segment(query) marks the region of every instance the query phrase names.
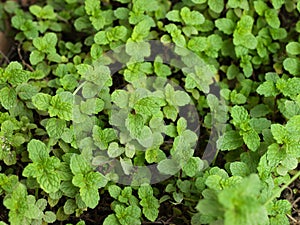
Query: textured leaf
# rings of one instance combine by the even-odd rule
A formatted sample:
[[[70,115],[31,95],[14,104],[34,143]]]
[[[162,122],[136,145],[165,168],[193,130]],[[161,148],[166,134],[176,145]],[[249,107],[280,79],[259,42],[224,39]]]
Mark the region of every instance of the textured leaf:
[[[240,106],[235,106],[233,107],[232,107],[231,111],[231,115],[233,119],[233,123],[238,126],[239,126],[244,123],[247,123],[249,120],[250,119],[247,111],[244,107]]]
[[[223,11],[224,5],[224,1],[222,0],[208,0],[208,5],[210,9],[216,13],[221,13]]]
[[[134,104],[134,108],[138,114],[150,116],[155,114],[159,112],[160,110],[160,106],[157,101],[154,97],[146,97],[137,101],[135,105]]]
[[[7,87],[5,87],[0,90],[0,100],[1,104],[4,108],[8,110],[13,107],[17,104],[17,95],[15,89]]]
[[[158,164],[158,169],[161,173],[166,174],[173,175],[178,172],[180,168],[178,164],[175,160],[169,159],[165,159],[161,161]]]
[[[244,133],[243,134],[243,139],[245,142],[245,143],[250,150],[255,151],[257,150],[260,145],[260,138],[258,134],[255,130],[252,129]]]
[[[279,20],[277,11],[274,9],[267,9],[265,12],[265,17],[268,24],[273,28],[279,28],[280,26],[280,20]]]
[[[143,117],[139,114],[129,114],[126,120],[125,124],[130,133],[130,134],[133,138],[137,138],[141,136],[141,133],[144,126],[144,121]]]
[[[68,121],[69,121],[72,119],[73,109],[73,95],[69,92],[60,92],[60,93],[51,98],[50,105],[48,111],[51,117],[57,116],[62,119]]]
[[[124,152],[124,148],[120,147],[119,147],[118,143],[114,142],[110,143],[110,144],[108,148],[108,152],[107,152],[109,157],[114,158],[119,156]]]
[[[146,186],[141,186],[138,191],[138,194],[141,200],[140,203],[143,208],[143,213],[147,219],[153,222],[157,219],[159,211],[158,212],[159,205],[160,207],[159,202],[153,195],[152,187],[148,185]]]
[[[94,126],[93,131],[93,135],[92,135],[96,145],[101,149],[107,149],[109,143],[117,138],[116,134],[114,129],[110,128],[107,128],[103,130],[98,126]]]
[[[231,19],[225,18],[219,18],[221,19],[217,19],[215,22],[216,27],[220,30],[226,34],[230,35],[231,34],[232,34],[234,30],[235,24]]]
[[[74,175],[79,174],[85,174],[91,171],[91,167],[82,155],[79,155],[75,154],[71,157],[70,166],[71,170]]]
[[[47,132],[49,136],[55,138],[59,139],[62,135],[66,126],[66,122],[63,120],[54,118],[50,118],[47,122],[46,127]]]
[[[46,145],[42,142],[38,140],[34,139],[29,142],[27,147],[28,149],[29,154],[29,158],[34,162],[39,162],[49,157],[49,152]]]
[[[51,96],[47,94],[41,93],[36,94],[38,95],[33,96],[32,101],[34,105],[37,109],[45,111],[49,108],[51,99]]]
[[[290,74],[298,76],[299,74],[300,76],[300,60],[297,58],[286,58],[283,62],[284,69],[288,71]]]
[[[85,204],[90,208],[94,208],[98,205],[100,198],[97,188],[93,188],[86,186],[88,187],[81,188],[80,191],[80,195]]]
[[[219,139],[217,143],[218,148],[222,150],[233,150],[238,148],[242,146],[243,144],[243,140],[241,136],[240,136],[238,132],[234,131],[227,131],[229,132],[225,132],[225,134],[221,137]]]
[[[289,54],[296,55],[300,54],[300,43],[298,42],[289,42],[286,47],[286,49]]]
[[[82,112],[89,115],[96,114],[103,110],[105,104],[103,100],[98,98],[90,98],[92,99],[87,99],[86,101],[81,103],[80,108]]]
[[[183,7],[180,12],[180,14],[184,22],[188,25],[196,25],[203,24],[205,20],[204,16],[199,12],[197,11],[189,11],[191,10],[187,7]]]

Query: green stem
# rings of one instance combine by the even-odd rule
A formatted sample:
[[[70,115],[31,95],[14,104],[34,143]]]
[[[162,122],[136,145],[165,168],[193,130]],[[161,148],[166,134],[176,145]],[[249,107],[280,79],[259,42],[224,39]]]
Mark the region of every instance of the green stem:
[[[292,183],[300,176],[300,171],[299,171],[288,181],[290,182],[288,182],[284,185],[274,194],[273,195],[264,205],[265,206],[266,206],[278,196],[279,196],[284,189],[285,189]]]
[[[77,88],[73,93],[73,95],[76,95],[79,90],[86,84],[86,81],[84,82],[77,87]]]
[[[39,189],[37,187],[35,190],[35,198],[38,199]]]

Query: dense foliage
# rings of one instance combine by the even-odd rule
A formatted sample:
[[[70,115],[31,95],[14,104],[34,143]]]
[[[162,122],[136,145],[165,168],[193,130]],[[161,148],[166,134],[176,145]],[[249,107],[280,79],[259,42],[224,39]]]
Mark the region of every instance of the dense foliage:
[[[11,27],[10,34],[14,40],[16,53],[7,58],[2,52],[0,74],[0,197],[3,203],[0,207],[0,224],[98,224],[113,225],[166,224],[285,225],[300,218],[295,211],[297,204],[282,194],[287,187],[299,180],[300,136],[300,42],[300,0],[188,0],[178,1],[156,0],[46,0],[25,7],[13,1],[0,2],[0,30],[8,30],[8,20]],[[299,190],[294,184],[292,199],[300,196]]]

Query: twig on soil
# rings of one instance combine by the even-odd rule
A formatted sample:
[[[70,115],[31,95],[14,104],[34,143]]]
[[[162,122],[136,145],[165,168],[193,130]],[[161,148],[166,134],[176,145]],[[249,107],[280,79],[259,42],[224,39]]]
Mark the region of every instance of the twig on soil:
[[[17,50],[18,52],[19,57],[22,62],[23,65],[27,67],[27,68],[33,72],[35,70],[27,63],[26,63],[22,56],[21,51],[21,47],[20,49],[21,44],[21,42],[18,46]]]
[[[294,208],[299,201],[300,201],[300,197],[298,197],[292,204],[292,205]]]
[[[288,218],[294,222],[294,223],[298,223],[300,221],[298,221],[290,215],[289,214],[285,214],[288,216],[286,217],[290,217]]]
[[[0,53],[4,59],[9,65],[10,61],[6,55],[0,50]]]

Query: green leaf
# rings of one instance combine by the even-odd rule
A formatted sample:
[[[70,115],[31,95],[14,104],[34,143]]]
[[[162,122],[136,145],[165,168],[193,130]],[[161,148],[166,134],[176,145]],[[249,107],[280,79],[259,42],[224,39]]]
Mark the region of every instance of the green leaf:
[[[157,219],[159,211],[158,209],[160,205],[158,200],[153,196],[153,191],[151,186],[149,185],[144,185],[146,186],[141,186],[138,191],[139,198],[141,199],[140,204],[143,208],[143,213],[147,219],[153,222]]]
[[[5,87],[0,90],[0,101],[2,106],[7,110],[11,109],[13,107],[17,104],[17,95],[15,89],[7,87]]]
[[[285,142],[286,142],[288,133],[287,132],[284,126],[280,124],[272,124],[271,127],[271,131],[274,138],[277,142],[277,143],[282,144]]]
[[[125,208],[123,205],[121,205],[117,204],[114,210],[116,214],[116,216],[120,224],[125,225],[137,225],[141,224],[140,218],[141,214],[141,211],[139,207],[135,205],[129,206]]]
[[[286,51],[290,54],[292,55],[296,55],[300,54],[300,43],[298,42],[289,42],[286,47]]]
[[[287,37],[287,31],[283,28],[277,28],[275,29],[273,28],[268,29],[270,30],[271,37],[275,40],[279,40],[284,39]]]
[[[49,136],[50,137],[58,139],[61,137],[63,133],[65,128],[66,128],[66,121],[64,120],[54,118],[50,118],[47,122],[46,126],[46,130]]]
[[[13,85],[13,86],[18,85],[25,83],[27,83],[30,77],[30,73],[27,71],[23,70],[23,66],[20,63],[16,62],[10,62],[8,66],[6,68],[4,74],[4,76],[7,76],[9,83]]]
[[[249,2],[246,0],[229,0],[227,4],[228,4],[229,7],[234,8],[239,8],[247,10],[249,10]]]
[[[152,18],[148,17],[145,18],[147,19],[144,19],[141,21],[136,25],[135,26],[131,35],[131,39],[136,42],[139,42],[144,40],[149,34],[150,28],[155,26],[155,24]]]
[[[202,4],[206,2],[208,0],[191,0],[193,3],[198,4]]]
[[[164,107],[163,106],[163,111],[166,117],[166,118],[170,119],[174,122],[176,121],[178,114],[178,109],[174,106],[168,105]]]
[[[70,166],[71,170],[74,175],[81,174],[86,174],[91,171],[91,167],[90,165],[85,158],[81,155],[73,154],[70,161]]]
[[[226,18],[219,18],[221,19],[217,19],[215,22],[216,27],[221,31],[224,32],[224,33],[229,35],[233,33],[235,27],[235,23],[230,19]]]
[[[110,158],[115,158],[119,156],[124,152],[124,148],[120,147],[119,147],[118,143],[114,142],[113,142],[109,144],[107,153]]]
[[[262,130],[268,129],[271,125],[271,121],[267,120],[269,119],[263,118],[252,118],[249,122],[250,126],[258,133],[262,133],[264,131]]]
[[[81,112],[86,114],[89,115],[96,114],[103,110],[105,104],[103,100],[98,98],[90,98],[92,99],[87,99],[86,101],[81,103],[80,106]]]
[[[43,8],[37,5],[32,5],[29,7],[29,11],[38,18],[45,19],[55,19],[56,17],[56,13],[55,15],[54,10],[52,6],[51,5],[47,5],[43,7]]]
[[[85,204],[89,207],[93,209],[94,208],[98,205],[100,199],[99,195],[98,190],[97,188],[93,188],[86,186],[87,187],[80,188],[80,195]]]
[[[290,98],[295,98],[300,92],[300,86],[299,88],[300,83],[300,79],[295,77],[294,78],[290,78],[287,80],[283,79],[279,79],[276,84],[277,89],[285,96],[292,97]]]
[[[94,126],[93,131],[93,135],[92,135],[96,145],[101,149],[107,149],[109,143],[117,138],[116,134],[114,129],[110,128],[102,129],[102,128],[98,126]]]
[[[241,45],[247,48],[251,49],[255,49],[257,45],[257,40],[253,34],[252,33],[252,29],[254,21],[254,20],[251,16],[245,15],[243,15],[240,19],[240,21],[238,21],[236,29],[234,30],[233,37],[233,41],[234,45]]]
[[[109,42],[106,36],[106,32],[104,31],[99,31],[99,32],[95,34],[94,39],[95,43],[100,45],[104,45],[109,44]]]
[[[59,190],[60,182],[61,180],[59,175],[56,171],[60,166],[60,160],[55,157],[49,157],[49,153],[47,147],[43,142],[34,139],[29,142],[27,147],[29,154],[29,158],[34,162],[27,165],[23,171],[23,176],[30,177],[35,177],[40,185],[42,189],[48,193],[53,193]]]
[[[265,17],[268,24],[273,28],[279,28],[280,26],[280,19],[279,21],[277,10],[273,9],[267,9],[265,12]]]
[[[262,117],[270,113],[271,111],[269,107],[264,104],[259,104],[255,106],[250,110],[250,113],[251,117]]]
[[[82,76],[82,77],[88,81],[92,82],[98,86],[99,87],[95,90],[100,90],[104,87],[108,87],[112,85],[112,81],[111,74],[109,67],[101,65],[93,66],[94,67],[84,64],[83,64],[76,66],[76,67],[78,71]]]
[[[115,11],[114,9],[114,13],[115,17],[121,20],[125,20],[128,19],[129,13],[129,9],[128,9],[124,7],[118,7]]]
[[[118,199],[118,197],[121,193],[122,189],[118,186],[113,184],[112,186],[111,184],[108,188],[108,189],[110,196],[114,198],[114,199]]]
[[[28,100],[32,99],[32,97],[36,95],[37,93],[38,95],[39,89],[39,88],[35,86],[33,86],[29,84],[22,84],[17,86],[16,91],[19,97],[23,100]]]
[[[50,115],[50,117],[58,116],[60,118],[64,120],[69,121],[72,119],[73,111],[73,97],[72,93],[68,92],[60,92],[60,93],[51,98],[50,105],[48,109],[48,111]]]
[[[278,94],[278,90],[277,90],[273,81],[269,80],[266,81],[260,84],[256,91],[257,91],[258,94],[266,96],[266,97],[275,96]]]
[[[224,225],[235,224],[242,224],[249,225],[253,223],[248,218],[256,218],[257,223],[262,225],[268,223],[268,217],[266,209],[256,196],[257,196],[260,190],[260,185],[261,187],[260,181],[257,175],[252,175],[248,177],[243,179],[241,183],[232,188],[222,191],[218,196],[218,200],[226,209]],[[248,204],[244,205],[246,201]],[[243,190],[243,192],[240,191]]]
[[[245,142],[245,143],[250,150],[255,151],[257,150],[260,145],[260,138],[257,132],[253,129],[247,131],[242,133],[243,139]]]
[[[154,71],[158,76],[162,77],[166,77],[170,75],[171,75],[172,72],[171,71],[170,67],[164,64],[163,65],[163,61],[161,57],[159,56],[158,55],[155,59],[154,64]]]
[[[192,37],[188,43],[188,45],[189,49],[190,49],[197,52],[201,52],[205,50],[206,48],[207,42],[207,38],[205,37]]]
[[[204,16],[199,12],[197,11],[192,11],[187,7],[183,7],[180,12],[180,16],[181,16],[185,24],[190,25],[196,25],[203,24],[205,20]]]
[[[230,94],[230,99],[233,104],[242,104],[246,103],[247,99],[246,96],[242,95],[244,94],[239,93],[238,94],[236,90],[233,90]]]
[[[36,94],[36,95],[32,97],[32,102],[35,107],[40,110],[47,111],[50,105],[51,97],[50,95],[42,93],[40,93]]]
[[[188,162],[184,165],[182,169],[183,169],[183,170],[186,174],[186,175],[190,177],[194,177],[197,173],[198,172],[202,169],[203,169],[204,165],[203,161],[198,157],[191,157]]]
[[[76,201],[72,199],[68,199],[65,203],[63,207],[64,209],[64,213],[65,213],[69,215],[74,213],[77,208],[77,206]]]
[[[224,0],[208,0],[208,5],[210,9],[216,13],[221,13],[223,11],[224,7]]]
[[[182,134],[187,128],[187,122],[185,118],[181,117],[177,122],[177,131],[178,135],[182,135]]]
[[[59,174],[57,174],[56,169],[59,167],[57,166],[59,163],[59,159],[55,158],[51,158],[51,160],[49,160],[49,167],[47,168],[43,168],[45,169],[44,173],[40,176],[37,177],[37,180],[43,190],[44,190],[48,193],[54,193],[58,191],[60,186],[60,182],[61,180]]]
[[[139,114],[129,114],[125,122],[125,124],[130,133],[130,135],[134,138],[139,138],[143,129],[144,125],[144,121],[143,117]]]
[[[300,75],[300,60],[297,58],[286,58],[283,62],[284,69],[288,71],[291,74],[296,76]]]
[[[120,223],[118,221],[117,216],[116,218],[115,214],[111,214],[109,215],[105,218],[105,219],[103,223],[103,225],[120,225]]]
[[[46,211],[44,214],[43,219],[46,223],[54,223],[56,220],[56,214],[54,212],[50,211]]]
[[[155,97],[146,97],[139,100],[135,103],[134,108],[137,114],[143,115],[150,116],[154,115],[160,111],[160,105]]]
[[[233,119],[233,124],[237,126],[241,126],[240,125],[248,122],[250,118],[249,117],[247,110],[244,107],[240,106],[233,106],[230,112],[231,112],[231,115]]]
[[[149,148],[151,149],[147,149],[145,153],[145,158],[148,163],[157,163],[162,160],[166,158],[165,154],[162,150],[155,148]]]
[[[175,22],[181,22],[180,14],[179,10],[172,10],[170,11],[166,14],[166,18],[170,21]]]
[[[28,147],[29,157],[33,162],[39,162],[44,160],[49,157],[49,152],[46,145],[42,142],[38,140],[34,139],[32,139],[28,144],[27,149]]]
[[[179,171],[180,167],[180,166],[175,160],[171,159],[165,159],[163,160],[158,163],[158,167],[157,167],[160,172],[164,174],[173,175],[177,173]]]
[[[191,99],[189,95],[186,92],[182,91],[178,91],[180,90],[176,91],[175,91],[174,95],[175,105],[180,106],[184,106],[190,103]]]
[[[238,148],[242,146],[243,144],[243,140],[239,133],[240,132],[234,131],[228,131],[223,135],[221,136],[217,142],[217,145],[220,150],[233,150]]]
[[[86,1],[85,2],[85,10],[88,15],[95,15],[100,9],[100,0],[88,0]]]
[[[58,40],[56,34],[54,33],[47,33],[43,36],[45,37],[40,37],[33,39],[33,43],[34,47],[35,47],[40,51],[46,53],[55,53],[56,51],[55,47],[57,43]]]
[[[126,40],[127,32],[128,32],[126,27],[124,26],[116,26],[114,27],[110,30],[107,31],[106,34],[107,37],[110,42],[115,41],[122,40]]]
[[[276,9],[280,9],[285,2],[285,0],[273,0],[272,3],[273,7]]]
[[[139,139],[137,139],[140,144],[145,147],[148,148],[152,146],[154,141],[154,136],[151,130],[148,126],[144,126],[139,137],[137,138]]]
[[[233,176],[238,176],[245,177],[249,175],[250,175],[250,171],[248,165],[246,163],[242,162],[234,162],[230,163],[230,170]]]
[[[143,41],[139,42],[135,42],[129,39],[126,44],[126,53],[131,56],[137,61],[146,57],[150,56],[151,49],[150,48],[150,44],[146,42]]]

